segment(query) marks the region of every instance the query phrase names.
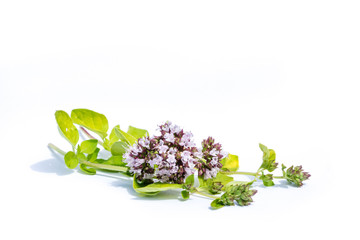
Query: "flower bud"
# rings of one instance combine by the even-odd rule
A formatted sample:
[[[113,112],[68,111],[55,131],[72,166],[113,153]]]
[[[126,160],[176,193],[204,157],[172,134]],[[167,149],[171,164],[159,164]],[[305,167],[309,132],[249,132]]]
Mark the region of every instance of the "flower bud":
[[[307,172],[304,172],[301,165],[294,167],[292,166],[286,170],[285,175],[285,176],[288,181],[293,183],[299,187],[300,187],[303,185],[303,181],[307,180],[309,179],[311,175]]]

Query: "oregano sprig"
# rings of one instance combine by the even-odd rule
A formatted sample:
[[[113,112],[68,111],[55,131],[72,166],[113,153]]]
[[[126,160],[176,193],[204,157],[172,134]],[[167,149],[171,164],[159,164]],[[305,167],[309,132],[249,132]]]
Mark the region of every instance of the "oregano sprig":
[[[303,171],[302,166],[292,166],[288,169],[282,163],[282,176],[274,176],[272,172],[278,168],[275,151],[262,144],[258,144],[263,154],[262,162],[257,172],[247,172],[239,171],[239,161],[237,155],[229,154],[223,151],[221,144],[216,142],[211,136],[202,141],[201,147],[197,147],[192,139],[193,135],[168,121],[163,124],[159,125],[159,135],[150,136],[147,130],[130,126],[126,132],[117,125],[113,127],[109,133],[109,124],[105,115],[86,109],[73,109],[70,115],[61,110],[55,112],[55,117],[60,134],[70,143],[72,149],[67,152],[50,143],[49,147],[64,156],[65,165],[71,169],[78,168],[88,175],[94,175],[99,171],[110,171],[122,174],[133,179],[133,189],[141,195],[156,195],[163,191],[174,190],[181,190],[181,195],[184,200],[195,194],[212,199],[211,205],[213,209],[218,209],[224,206],[231,206],[236,203],[240,206],[246,206],[253,202],[252,198],[257,192],[253,187],[253,183],[260,179],[266,187],[275,186],[274,179],[284,179],[298,187],[302,186],[304,181],[309,179],[310,174]],[[228,175],[246,175],[255,177],[252,181],[244,182],[235,181],[233,177]],[[108,151],[112,155],[107,159],[99,158],[100,151]],[[79,142],[79,129],[88,139]],[[97,137],[93,136],[90,132],[96,133]]]

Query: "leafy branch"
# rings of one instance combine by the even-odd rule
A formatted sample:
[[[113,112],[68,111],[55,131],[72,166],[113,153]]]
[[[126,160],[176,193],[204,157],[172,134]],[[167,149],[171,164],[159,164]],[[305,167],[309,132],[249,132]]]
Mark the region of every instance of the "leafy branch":
[[[202,142],[202,148],[196,148],[191,139],[192,134],[184,131],[176,125],[167,122],[160,126],[160,136],[150,136],[147,130],[130,126],[126,132],[121,129],[119,125],[114,126],[108,135],[109,128],[108,121],[104,115],[88,109],[73,109],[70,115],[61,110],[55,112],[55,118],[58,125],[59,133],[71,144],[71,150],[65,152],[50,142],[47,146],[63,156],[65,165],[71,169],[78,168],[86,174],[93,175],[99,170],[117,172],[133,179],[133,189],[141,195],[155,195],[166,190],[181,190],[182,199],[189,199],[191,195],[199,195],[213,200],[210,205],[215,209],[225,206],[230,206],[236,203],[241,206],[247,206],[253,201],[252,197],[256,194],[257,190],[251,189],[254,182],[261,180],[266,187],[275,186],[274,179],[285,179],[299,187],[303,185],[303,181],[309,179],[310,174],[303,171],[302,166],[293,166],[286,168],[282,163],[282,175],[275,176],[271,173],[278,168],[274,149],[268,149],[264,144],[258,144],[263,154],[262,163],[256,172],[239,171],[238,155],[228,154],[223,151],[221,144],[215,142],[213,138],[209,137]],[[245,175],[254,177],[253,181],[243,182],[235,181],[231,175]],[[99,151],[108,151],[112,155],[107,159],[99,158]],[[83,132],[89,139],[79,142],[79,131]],[[92,133],[96,134],[99,137],[94,137]]]

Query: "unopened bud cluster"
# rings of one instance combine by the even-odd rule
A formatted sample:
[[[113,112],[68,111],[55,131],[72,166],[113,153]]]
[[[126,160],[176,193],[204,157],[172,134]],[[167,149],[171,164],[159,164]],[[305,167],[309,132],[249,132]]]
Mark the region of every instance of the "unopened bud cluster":
[[[310,178],[311,175],[307,172],[304,172],[301,165],[299,166],[292,167],[294,166],[292,166],[286,170],[285,176],[288,181],[293,183],[299,187],[303,185],[303,181],[304,181]]]
[[[257,190],[250,190],[250,185],[248,184],[237,184],[239,185],[235,185],[228,187],[228,188],[224,194],[220,197],[219,202],[220,204],[227,205],[234,205],[234,201],[235,201],[241,206],[245,206],[250,205],[251,202],[253,202],[252,196],[254,196],[257,192]]]

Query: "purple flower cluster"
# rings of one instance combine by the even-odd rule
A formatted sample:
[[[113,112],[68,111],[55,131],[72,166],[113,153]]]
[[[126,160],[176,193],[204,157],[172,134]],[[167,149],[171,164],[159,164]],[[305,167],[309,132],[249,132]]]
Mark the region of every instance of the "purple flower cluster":
[[[207,179],[216,177],[216,176],[222,165],[219,161],[228,155],[228,154],[222,150],[222,147],[220,143],[215,143],[215,141],[212,137],[208,137],[208,138],[202,141],[202,157],[204,161],[199,161],[197,165],[199,172],[198,171],[199,176],[203,176],[205,180]]]
[[[195,167],[201,154],[195,146],[195,144],[192,140],[192,134],[189,132],[184,132],[179,126],[174,125],[169,121],[159,126],[160,136],[146,137],[139,139],[137,143],[130,147],[124,155],[124,160],[130,168],[130,172],[136,174],[137,179],[141,181],[145,179],[157,179],[161,182],[172,183],[183,183],[186,177],[194,173],[195,171]]]

